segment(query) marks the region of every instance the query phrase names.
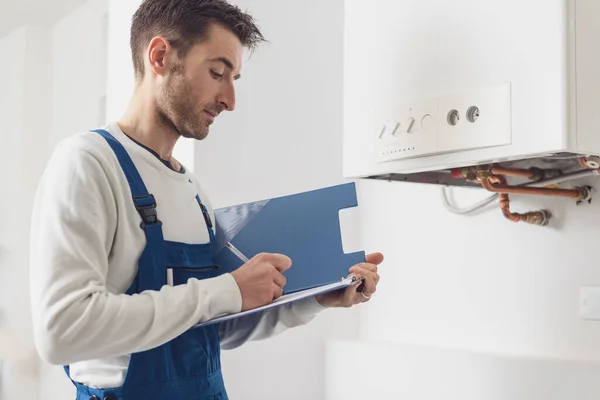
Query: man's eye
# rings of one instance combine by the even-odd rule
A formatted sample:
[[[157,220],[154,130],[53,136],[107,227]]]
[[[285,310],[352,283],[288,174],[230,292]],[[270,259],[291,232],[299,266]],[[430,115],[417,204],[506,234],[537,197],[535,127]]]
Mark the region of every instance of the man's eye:
[[[213,78],[218,79],[222,78],[223,76],[224,75],[220,74],[213,70],[210,70],[210,72]]]

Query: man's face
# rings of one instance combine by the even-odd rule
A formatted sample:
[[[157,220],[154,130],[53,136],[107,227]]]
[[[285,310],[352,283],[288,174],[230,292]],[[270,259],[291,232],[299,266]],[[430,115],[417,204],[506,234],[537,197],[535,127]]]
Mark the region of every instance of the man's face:
[[[178,133],[184,137],[202,140],[208,135],[209,127],[217,116],[224,110],[231,111],[235,108],[235,94],[234,83],[239,77],[243,52],[243,46],[237,37],[230,31],[214,23],[209,30],[208,40],[194,46],[186,55],[185,59],[176,61],[161,81],[156,103],[159,114],[163,122],[175,128]]]

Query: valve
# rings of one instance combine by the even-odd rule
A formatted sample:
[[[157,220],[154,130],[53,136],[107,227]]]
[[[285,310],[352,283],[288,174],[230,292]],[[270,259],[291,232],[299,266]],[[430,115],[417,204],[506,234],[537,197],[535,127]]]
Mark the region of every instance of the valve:
[[[576,205],[580,205],[582,202],[587,201],[590,205],[592,201],[592,197],[591,195],[593,191],[593,187],[589,186],[582,186],[580,187],[576,187],[575,189],[579,190],[580,194],[580,197],[576,199]]]
[[[579,157],[578,160],[579,164],[585,168],[592,169],[599,169],[600,167],[600,157],[596,156],[592,156],[588,157]]]

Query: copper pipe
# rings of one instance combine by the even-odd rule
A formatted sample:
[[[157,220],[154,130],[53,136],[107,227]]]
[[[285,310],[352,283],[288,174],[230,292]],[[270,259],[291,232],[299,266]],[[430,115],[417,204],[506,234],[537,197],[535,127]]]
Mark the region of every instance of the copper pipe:
[[[514,213],[510,211],[510,202],[509,195],[503,192],[500,196],[500,205],[502,210],[505,217],[511,221],[516,222],[523,222],[536,225],[547,225],[550,218],[550,213],[544,210],[540,211],[530,212],[524,214]]]
[[[579,199],[583,195],[579,189],[566,189],[544,188],[525,187],[521,186],[517,187],[507,185],[503,177],[501,182],[496,184],[492,183],[492,178],[501,178],[496,175],[493,177],[480,179],[480,182],[485,189],[491,192],[497,193],[516,194],[542,195],[549,196],[570,197],[568,198]]]
[[[510,201],[508,193],[500,193],[500,206],[505,217],[511,221],[516,222],[524,222],[537,225],[546,225],[550,217],[550,213],[544,210],[540,211],[530,212],[523,214],[510,212]],[[489,182],[493,184],[506,185],[506,179],[502,176],[494,175],[489,178]]]
[[[504,193],[500,194],[500,206],[503,213],[506,218],[514,222],[518,222],[521,220],[520,215],[511,213],[510,210],[510,204],[509,195],[507,194]]]
[[[508,184],[507,183],[506,179],[502,176],[497,175],[493,175],[489,177],[489,179],[490,183],[504,185]]]
[[[533,180],[538,178],[537,174],[532,170],[520,169],[508,168],[492,167],[491,172],[495,175],[501,175],[508,176],[521,177]]]

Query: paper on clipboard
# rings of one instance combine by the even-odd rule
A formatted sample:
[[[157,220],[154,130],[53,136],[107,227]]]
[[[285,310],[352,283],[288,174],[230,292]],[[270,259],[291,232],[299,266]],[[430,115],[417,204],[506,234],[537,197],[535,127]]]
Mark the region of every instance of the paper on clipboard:
[[[238,313],[230,314],[218,317],[208,321],[195,325],[195,327],[199,327],[221,322],[251,314],[264,311],[316,295],[348,287],[361,280],[351,276],[341,280],[341,281],[326,285],[304,290],[281,296],[276,300],[271,303],[264,306]]]

